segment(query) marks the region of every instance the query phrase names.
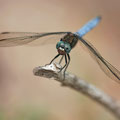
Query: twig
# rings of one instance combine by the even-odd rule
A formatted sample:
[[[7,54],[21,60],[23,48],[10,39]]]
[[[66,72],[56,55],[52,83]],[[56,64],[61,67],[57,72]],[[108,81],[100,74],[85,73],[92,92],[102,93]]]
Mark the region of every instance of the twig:
[[[106,94],[102,91],[91,84],[87,83],[86,81],[82,80],[76,76],[72,74],[68,73],[65,74],[65,78],[63,81],[63,73],[59,72],[59,71],[61,67],[60,65],[56,63],[52,63],[52,64],[44,66],[45,67],[36,67],[33,71],[34,75],[43,77],[52,78],[53,78],[58,81],[62,83],[62,85],[67,86],[75,90],[84,94],[90,98],[94,100],[100,104],[108,110],[112,112],[116,118],[118,118],[120,120],[120,104],[116,103],[118,102],[116,101],[111,97]]]

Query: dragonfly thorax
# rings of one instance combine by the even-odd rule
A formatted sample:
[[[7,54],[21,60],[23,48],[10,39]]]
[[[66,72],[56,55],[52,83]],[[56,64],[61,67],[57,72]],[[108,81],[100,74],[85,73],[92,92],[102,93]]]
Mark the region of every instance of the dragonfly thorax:
[[[59,54],[62,55],[68,54],[71,50],[71,47],[69,43],[63,41],[59,41],[56,45],[56,47],[58,51]]]
[[[71,47],[71,49],[74,48],[78,41],[78,38],[76,34],[72,33],[67,33],[62,39],[61,37],[61,41],[63,41],[69,43]]]

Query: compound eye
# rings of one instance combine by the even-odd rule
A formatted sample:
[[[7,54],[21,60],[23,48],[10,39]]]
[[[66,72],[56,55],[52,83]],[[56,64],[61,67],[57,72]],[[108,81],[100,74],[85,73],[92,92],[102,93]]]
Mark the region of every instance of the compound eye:
[[[66,48],[67,52],[69,49],[67,46]]]
[[[56,46],[57,49],[60,47],[64,48],[64,42],[63,41],[59,41]]]
[[[65,47],[65,43],[62,41],[60,41],[60,47],[64,48]]]
[[[68,54],[69,53],[71,49],[70,45],[66,44],[65,46],[65,50]]]

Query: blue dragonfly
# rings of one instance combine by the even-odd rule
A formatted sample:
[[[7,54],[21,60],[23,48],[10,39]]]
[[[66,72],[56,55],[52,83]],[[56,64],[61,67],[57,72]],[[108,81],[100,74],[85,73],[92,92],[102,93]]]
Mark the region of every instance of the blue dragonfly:
[[[102,57],[101,55],[91,43],[84,39],[83,40],[83,36],[93,29],[95,27],[96,27],[99,22],[100,22],[101,18],[102,17],[98,16],[88,22],[81,28],[76,32],[75,33],[69,32],[57,32],[41,33],[23,32],[4,32],[0,33],[0,47],[6,47],[22,45],[32,43],[35,41],[40,45],[42,45],[52,43],[53,40],[54,42],[57,40],[56,48],[58,52],[58,54],[52,59],[50,63],[51,63],[57,58],[61,55],[63,55],[62,56],[59,63],[61,63],[64,56],[65,60],[65,64],[61,69],[61,71],[64,70],[64,74],[65,76],[65,72],[70,62],[70,54],[69,54],[71,50],[75,47],[78,41],[80,42],[82,46],[84,46],[92,57],[98,64],[102,70],[103,70],[106,75],[112,79],[117,81],[118,83],[120,80],[120,71],[119,71]],[[58,41],[59,40],[61,41]]]

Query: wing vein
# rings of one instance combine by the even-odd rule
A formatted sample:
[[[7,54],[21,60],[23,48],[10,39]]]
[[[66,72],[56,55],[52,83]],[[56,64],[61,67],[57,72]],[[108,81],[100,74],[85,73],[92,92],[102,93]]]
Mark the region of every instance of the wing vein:
[[[119,71],[113,66],[103,58],[94,46],[89,42],[78,36],[78,37],[80,41],[84,46],[86,48],[87,48],[88,51],[93,58],[95,61],[96,59],[96,61],[99,65],[102,70],[104,71],[107,76],[115,80],[117,80],[118,83],[118,79],[120,83],[120,71]]]

